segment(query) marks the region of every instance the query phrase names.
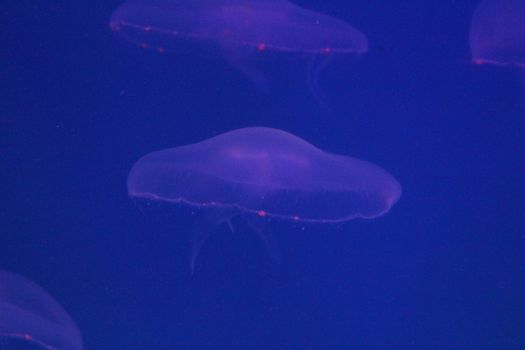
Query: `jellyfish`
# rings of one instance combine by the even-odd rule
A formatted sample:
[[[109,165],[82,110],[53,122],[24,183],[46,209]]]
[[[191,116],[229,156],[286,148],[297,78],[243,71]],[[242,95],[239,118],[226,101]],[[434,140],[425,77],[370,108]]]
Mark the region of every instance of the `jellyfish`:
[[[0,271],[0,338],[4,337],[20,339],[49,350],[82,350],[83,346],[80,333],[74,322],[64,309],[41,287],[19,275],[5,271]]]
[[[489,64],[511,66],[515,66],[525,68],[525,0],[482,0],[475,11],[471,22],[470,35],[470,43],[473,62],[477,64]]]
[[[363,160],[322,151],[304,140],[285,131],[264,127],[252,127],[231,131],[194,144],[153,152],[139,159],[133,166],[128,176],[127,185],[129,195],[134,198],[179,203],[198,208],[207,208],[210,214],[191,234],[192,245],[191,266],[193,272],[195,260],[202,244],[221,224],[226,223],[233,229],[230,219],[236,216],[241,216],[253,222],[274,218],[290,222],[337,223],[357,218],[369,219],[378,217],[388,212],[401,195],[401,186],[392,175],[378,166]],[[264,242],[271,256],[279,257],[269,233],[255,229]]]
[[[267,57],[274,53],[281,55],[286,54],[304,55],[310,58],[307,80],[312,92],[316,95],[318,75],[334,55],[362,54],[368,50],[367,39],[362,33],[343,21],[297,6],[285,0],[131,0],[118,8],[111,16],[110,28],[127,40],[142,47],[155,49],[160,52],[180,52],[190,42],[196,50],[218,49],[222,57],[244,74],[262,89],[266,89],[267,81],[255,64],[259,57]]]

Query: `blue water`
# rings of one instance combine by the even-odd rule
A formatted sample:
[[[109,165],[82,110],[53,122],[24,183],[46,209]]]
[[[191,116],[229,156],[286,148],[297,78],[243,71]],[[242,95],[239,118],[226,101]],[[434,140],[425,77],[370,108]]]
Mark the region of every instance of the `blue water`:
[[[109,30],[109,17],[120,1],[19,1],[5,3],[0,14],[2,29],[0,67],[0,268],[20,274],[44,287],[70,313],[82,333],[86,350],[123,349],[420,349],[525,350],[525,87],[523,73],[514,68],[471,65],[468,39],[469,21],[478,1],[342,1],[295,1],[300,5],[346,20],[368,36],[369,52],[350,62],[336,60],[320,73],[321,101],[313,96],[307,83],[308,59],[272,57],[265,67],[274,84],[263,92],[236,69],[216,55],[162,54],[130,45]],[[193,215],[188,207],[129,199],[126,187],[127,172],[138,158],[152,151],[193,143],[233,129],[251,126],[265,126],[287,130],[325,150],[368,160],[388,170],[404,186],[401,199],[386,216],[371,220],[356,220],[336,225],[271,222],[271,229],[283,252],[280,265],[270,260],[261,241],[241,224],[232,234],[224,227],[203,246],[194,274],[190,275],[188,234]]]

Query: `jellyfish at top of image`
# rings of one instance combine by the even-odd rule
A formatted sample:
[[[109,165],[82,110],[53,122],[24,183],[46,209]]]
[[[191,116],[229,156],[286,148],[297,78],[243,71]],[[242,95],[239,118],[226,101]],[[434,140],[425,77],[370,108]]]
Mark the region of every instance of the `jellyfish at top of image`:
[[[57,350],[83,350],[83,345],[80,332],[74,322],[65,310],[44,290],[39,286],[19,275],[9,272],[0,270],[0,338],[14,338],[34,344],[44,349]]]
[[[252,223],[273,218],[296,222],[336,223],[358,218],[375,218],[388,212],[401,196],[401,187],[394,177],[380,167],[368,162],[354,158],[330,153],[320,150],[304,140],[285,131],[263,127],[254,127],[234,130],[194,144],[159,151],[148,154],[137,161],[129,173],[127,182],[128,192],[131,197],[185,204],[191,206],[208,209],[209,216],[201,221],[191,234],[192,245],[191,266],[193,270],[196,257],[203,242],[223,223],[228,223],[233,230],[230,219],[235,216],[241,216]],[[268,232],[253,229],[263,240],[272,257],[278,256]],[[257,222],[252,227],[258,227]]]
[[[258,86],[264,89],[267,83],[266,78],[255,66],[256,59],[270,53],[306,55],[311,58],[307,77],[311,90],[315,93],[319,71],[327,64],[329,58],[336,54],[361,54],[368,50],[367,39],[363,34],[344,21],[297,6],[286,0],[131,0],[120,6],[111,16],[110,28],[125,39],[142,47],[155,49],[160,52],[178,52],[185,42],[198,46],[217,47],[225,59],[249,78]]]
[[[525,68],[525,0],[482,0],[476,9],[472,18],[470,32],[470,43],[473,62],[477,64],[490,64],[508,66],[514,66]]]

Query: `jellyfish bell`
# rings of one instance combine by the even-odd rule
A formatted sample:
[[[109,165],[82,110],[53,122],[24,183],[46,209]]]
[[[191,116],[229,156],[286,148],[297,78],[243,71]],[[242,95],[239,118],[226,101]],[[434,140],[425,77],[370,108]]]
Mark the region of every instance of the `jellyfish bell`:
[[[0,338],[20,340],[21,342],[33,344],[39,348],[54,350],[83,350],[81,334],[74,322],[64,309],[44,290],[39,286],[19,275],[9,272],[0,270]]]
[[[257,65],[274,55],[280,57],[287,55],[306,57],[311,62],[308,66],[308,81],[313,93],[318,89],[317,85],[318,75],[332,56],[337,55],[361,54],[368,50],[367,38],[359,31],[343,21],[314,11],[302,8],[285,0],[149,0],[132,0],[125,3],[114,12],[110,21],[111,29],[129,41],[143,47],[155,49],[160,52],[178,52],[182,46],[189,44],[200,49],[217,50],[219,55],[240,71],[262,89],[267,85],[267,79]]]
[[[213,219],[205,221],[193,234],[193,245],[192,266],[201,245],[217,226],[236,216],[266,219],[272,218],[295,222],[336,223],[358,218],[375,218],[388,212],[401,195],[401,186],[388,172],[371,163],[351,157],[333,154],[321,150],[304,140],[285,131],[262,127],[254,127],[231,131],[198,143],[150,153],[137,161],[129,173],[127,185],[131,197],[185,204],[190,206],[210,209],[213,213]],[[259,231],[269,250],[273,250],[271,240],[265,232]]]
[[[482,0],[477,7],[474,13],[471,21],[470,36],[470,44],[473,64],[488,64],[500,66],[514,66],[525,70],[525,1],[521,0]]]

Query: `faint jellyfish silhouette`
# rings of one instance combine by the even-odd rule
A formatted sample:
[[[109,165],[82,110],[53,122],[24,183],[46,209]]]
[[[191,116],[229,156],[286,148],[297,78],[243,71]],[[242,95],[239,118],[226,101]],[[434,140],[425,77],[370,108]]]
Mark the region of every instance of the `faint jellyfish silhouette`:
[[[248,221],[263,240],[271,256],[278,259],[278,253],[269,233],[257,228],[262,221],[273,218],[297,222],[330,223],[342,222],[356,218],[374,218],[387,213],[401,195],[401,186],[389,173],[374,164],[354,158],[324,152],[298,137],[284,131],[263,127],[253,127],[231,131],[195,144],[150,153],[137,161],[130,171],[127,182],[128,192],[131,197],[179,203],[201,208],[208,208],[208,217],[200,221],[191,234],[192,245],[191,268],[193,272],[196,257],[204,241],[223,223],[228,223],[232,227],[230,219],[235,216],[241,216]]]
[[[478,64],[510,65],[525,68],[525,0],[482,0],[476,9],[472,18],[470,32],[470,43],[473,63]]]
[[[0,271],[0,337],[14,338],[26,341],[46,349],[55,350],[82,350],[83,346],[80,333],[74,322],[67,313],[47,292],[37,285],[21,276],[7,271]]]
[[[129,41],[145,48],[152,48],[162,52],[180,52],[183,46],[189,42],[194,46],[204,46],[207,50],[218,48],[222,57],[252,80],[257,86],[264,89],[266,85],[266,77],[254,66],[257,59],[270,53],[307,55],[315,63],[309,64],[308,81],[312,92],[316,97],[318,73],[325,66],[331,56],[338,54],[358,54],[366,52],[368,48],[367,39],[362,33],[343,21],[309,10],[297,6],[285,0],[162,0],[132,0],[124,4],[113,13],[110,22],[111,29]]]

